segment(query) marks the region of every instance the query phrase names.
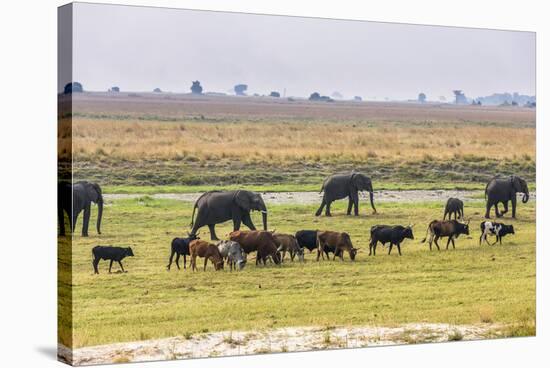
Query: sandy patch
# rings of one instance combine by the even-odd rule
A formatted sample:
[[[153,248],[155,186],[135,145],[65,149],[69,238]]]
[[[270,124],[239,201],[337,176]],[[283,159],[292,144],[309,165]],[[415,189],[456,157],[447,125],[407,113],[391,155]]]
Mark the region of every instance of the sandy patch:
[[[128,362],[166,360],[268,353],[305,351],[324,349],[355,348],[373,346],[483,339],[498,337],[502,326],[493,324],[465,325],[458,325],[423,323],[407,324],[397,327],[292,327],[263,331],[229,331],[195,335],[186,337],[178,337],[80,348],[71,351],[60,344],[58,352],[60,359],[71,362],[75,365],[89,365]]]

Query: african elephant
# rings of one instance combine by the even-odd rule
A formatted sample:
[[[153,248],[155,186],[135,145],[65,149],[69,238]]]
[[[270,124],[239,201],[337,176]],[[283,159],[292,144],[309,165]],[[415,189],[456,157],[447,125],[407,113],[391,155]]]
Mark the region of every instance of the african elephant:
[[[267,210],[264,202],[260,194],[254,192],[243,190],[235,191],[213,191],[207,192],[197,199],[194,205],[191,224],[192,229],[190,234],[196,234],[197,230],[206,225],[209,227],[212,240],[219,240],[216,235],[215,230],[215,225],[233,219],[234,231],[240,229],[241,222],[252,230],[256,230],[250,216],[250,210],[257,210],[262,212],[263,226],[267,231]],[[196,220],[194,218],[197,207],[198,209]]]
[[[443,220],[445,220],[448,214],[449,221],[450,219],[451,221],[451,215],[454,215],[454,219],[463,219],[464,217],[463,203],[461,199],[451,197],[448,200],[445,207]]]
[[[72,185],[70,183],[64,182],[58,184],[58,217],[60,228],[60,235],[65,235],[65,227],[63,211],[66,212],[69,218],[69,224],[71,229],[71,233],[74,233],[76,223],[80,212],[84,211],[84,216],[82,230],[82,236],[88,236],[88,229],[92,202],[98,204],[98,213],[96,226],[98,234],[102,234],[100,230],[103,210],[103,200],[102,191],[99,185],[97,184],[84,181],[80,181]]]
[[[349,174],[333,174],[324,180],[321,190],[324,194],[321,205],[315,215],[320,216],[326,204],[325,216],[331,216],[330,209],[331,203],[336,200],[348,197],[348,206],[347,213],[349,216],[353,205],[355,216],[358,216],[359,208],[358,210],[359,199],[358,192],[364,190],[368,191],[370,195],[370,202],[375,214],[377,212],[373,202],[373,190],[372,183],[370,178],[361,173],[353,172]]]
[[[496,217],[502,217],[508,210],[508,201],[512,201],[512,217],[516,218],[516,201],[517,203],[516,193],[523,193],[522,202],[525,203],[529,200],[529,193],[527,184],[524,179],[514,175],[507,177],[494,177],[486,186],[485,193],[486,201],[486,209],[485,218],[491,218],[489,213],[492,206],[495,206],[495,213]],[[502,203],[504,205],[504,209],[500,214],[498,208],[498,203]]]

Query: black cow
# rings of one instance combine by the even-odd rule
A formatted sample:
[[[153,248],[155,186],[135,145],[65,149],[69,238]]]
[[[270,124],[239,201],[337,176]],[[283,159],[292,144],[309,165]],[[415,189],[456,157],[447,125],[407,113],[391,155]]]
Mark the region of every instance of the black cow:
[[[502,245],[502,237],[508,234],[515,234],[513,225],[508,225],[501,223],[488,221],[484,221],[480,223],[481,233],[479,244],[481,245],[483,239],[487,242],[487,244],[491,245],[487,239],[488,234],[492,234],[496,236],[496,240],[492,245],[496,244],[498,242]]]
[[[371,238],[369,246],[369,257],[371,254],[375,255],[377,243],[379,242],[383,244],[390,243],[388,255],[392,253],[391,252],[393,245],[396,245],[400,256],[401,255],[400,244],[405,238],[414,239],[412,228],[412,226],[405,227],[400,225],[395,226],[385,225],[376,225],[371,228]]]
[[[131,247],[127,247],[123,248],[122,247],[104,246],[97,246],[92,249],[94,273],[99,275],[98,268],[98,264],[101,259],[106,260],[110,260],[109,273],[111,273],[112,265],[114,261],[117,261],[121,268],[124,273],[125,271],[121,262],[125,257],[130,256],[134,256],[134,254]]]
[[[300,248],[304,248],[309,249],[310,253],[318,248],[317,241],[317,230],[299,230],[295,235],[296,238],[300,247]],[[330,245],[326,245],[322,248],[324,252],[328,259],[329,253],[335,253],[335,247]],[[337,256],[341,255],[339,250],[336,255]]]
[[[167,267],[168,272],[170,270],[174,255],[177,254],[175,262],[178,269],[180,269],[179,260],[181,255],[183,255],[184,261],[184,269],[186,269],[186,256],[190,254],[189,245],[191,241],[197,239],[201,239],[196,235],[191,233],[188,237],[184,238],[174,238],[171,243],[171,254],[169,259],[169,263]]]

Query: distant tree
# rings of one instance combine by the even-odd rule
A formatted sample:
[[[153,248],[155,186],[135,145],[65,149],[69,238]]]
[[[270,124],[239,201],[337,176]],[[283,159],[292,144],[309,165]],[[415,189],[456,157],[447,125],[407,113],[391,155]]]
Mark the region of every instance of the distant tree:
[[[354,100],[357,101],[362,101],[362,100],[361,96],[354,96]]]
[[[418,101],[421,103],[425,103],[426,101],[426,97],[427,99],[425,92],[424,94],[423,92],[418,95]]]
[[[280,93],[276,91],[272,91],[270,94],[270,97],[274,97],[278,98],[280,97]]]
[[[239,84],[234,86],[234,91],[236,95],[240,96],[244,96],[246,95],[245,92],[247,90],[248,86],[245,84]]]
[[[463,90],[453,90],[453,92],[455,96],[455,103],[458,104],[465,104],[467,103],[467,99],[465,95],[462,91]]]
[[[309,100],[314,101],[322,100],[321,99],[321,95],[317,92],[315,92],[310,95]]]
[[[201,82],[197,80],[192,82],[191,91],[194,94],[202,94],[203,88],[200,83]]]
[[[156,88],[152,91],[156,93],[160,93],[163,91],[159,88]]]
[[[333,92],[331,96],[336,99],[342,99],[343,97],[343,96],[340,92],[336,91],[334,92]]]
[[[71,83],[67,83],[64,88],[64,94],[79,93],[83,92],[83,88],[81,83],[77,82],[73,82]]]
[[[120,88],[118,86],[114,86],[110,88],[109,91],[110,92],[120,92]]]
[[[511,105],[514,106],[518,106],[518,103],[516,101],[512,101]]]

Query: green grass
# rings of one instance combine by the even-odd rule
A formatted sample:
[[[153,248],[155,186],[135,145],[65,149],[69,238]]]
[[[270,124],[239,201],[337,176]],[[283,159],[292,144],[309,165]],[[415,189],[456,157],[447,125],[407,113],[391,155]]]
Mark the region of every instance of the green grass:
[[[330,229],[349,232],[355,246],[360,248],[356,262],[325,261],[315,262],[312,254],[306,254],[306,263],[286,263],[282,266],[255,267],[253,260],[242,272],[214,271],[210,264],[206,272],[166,270],[171,238],[186,234],[191,214],[191,203],[143,198],[108,201],[105,208],[103,234],[99,236],[91,229],[89,238],[75,236],[73,246],[72,303],[74,332],[71,337],[64,324],[60,325],[61,342],[74,347],[174,336],[190,337],[195,334],[218,331],[259,330],[288,326],[395,325],[411,322],[438,322],[456,324],[482,323],[481,316],[489,313],[491,322],[508,325],[507,336],[529,335],[535,333],[535,207],[533,201],[519,206],[517,220],[502,219],[516,227],[516,235],[506,237],[502,246],[479,246],[478,242],[483,203],[468,203],[465,212],[471,219],[472,236],[458,238],[456,250],[429,251],[427,245],[418,243],[424,236],[427,223],[441,214],[441,203],[380,203],[375,216],[363,211],[359,217],[344,216],[346,201],[333,204],[333,218],[313,217],[316,205],[270,205],[269,227],[278,231],[294,233],[298,229]],[[415,240],[404,241],[402,258],[379,245],[376,257],[368,257],[369,229],[373,224],[415,224]],[[91,248],[98,245],[133,246],[135,257],[123,261],[127,273],[107,274],[108,262],[100,263],[100,275],[92,275]],[[221,238],[231,230],[231,223],[216,227]],[[67,286],[60,282],[60,294],[68,295]],[[255,213],[252,220],[260,224],[259,214]],[[208,238],[208,230],[203,228],[203,238]],[[94,207],[91,225],[96,212]]]

